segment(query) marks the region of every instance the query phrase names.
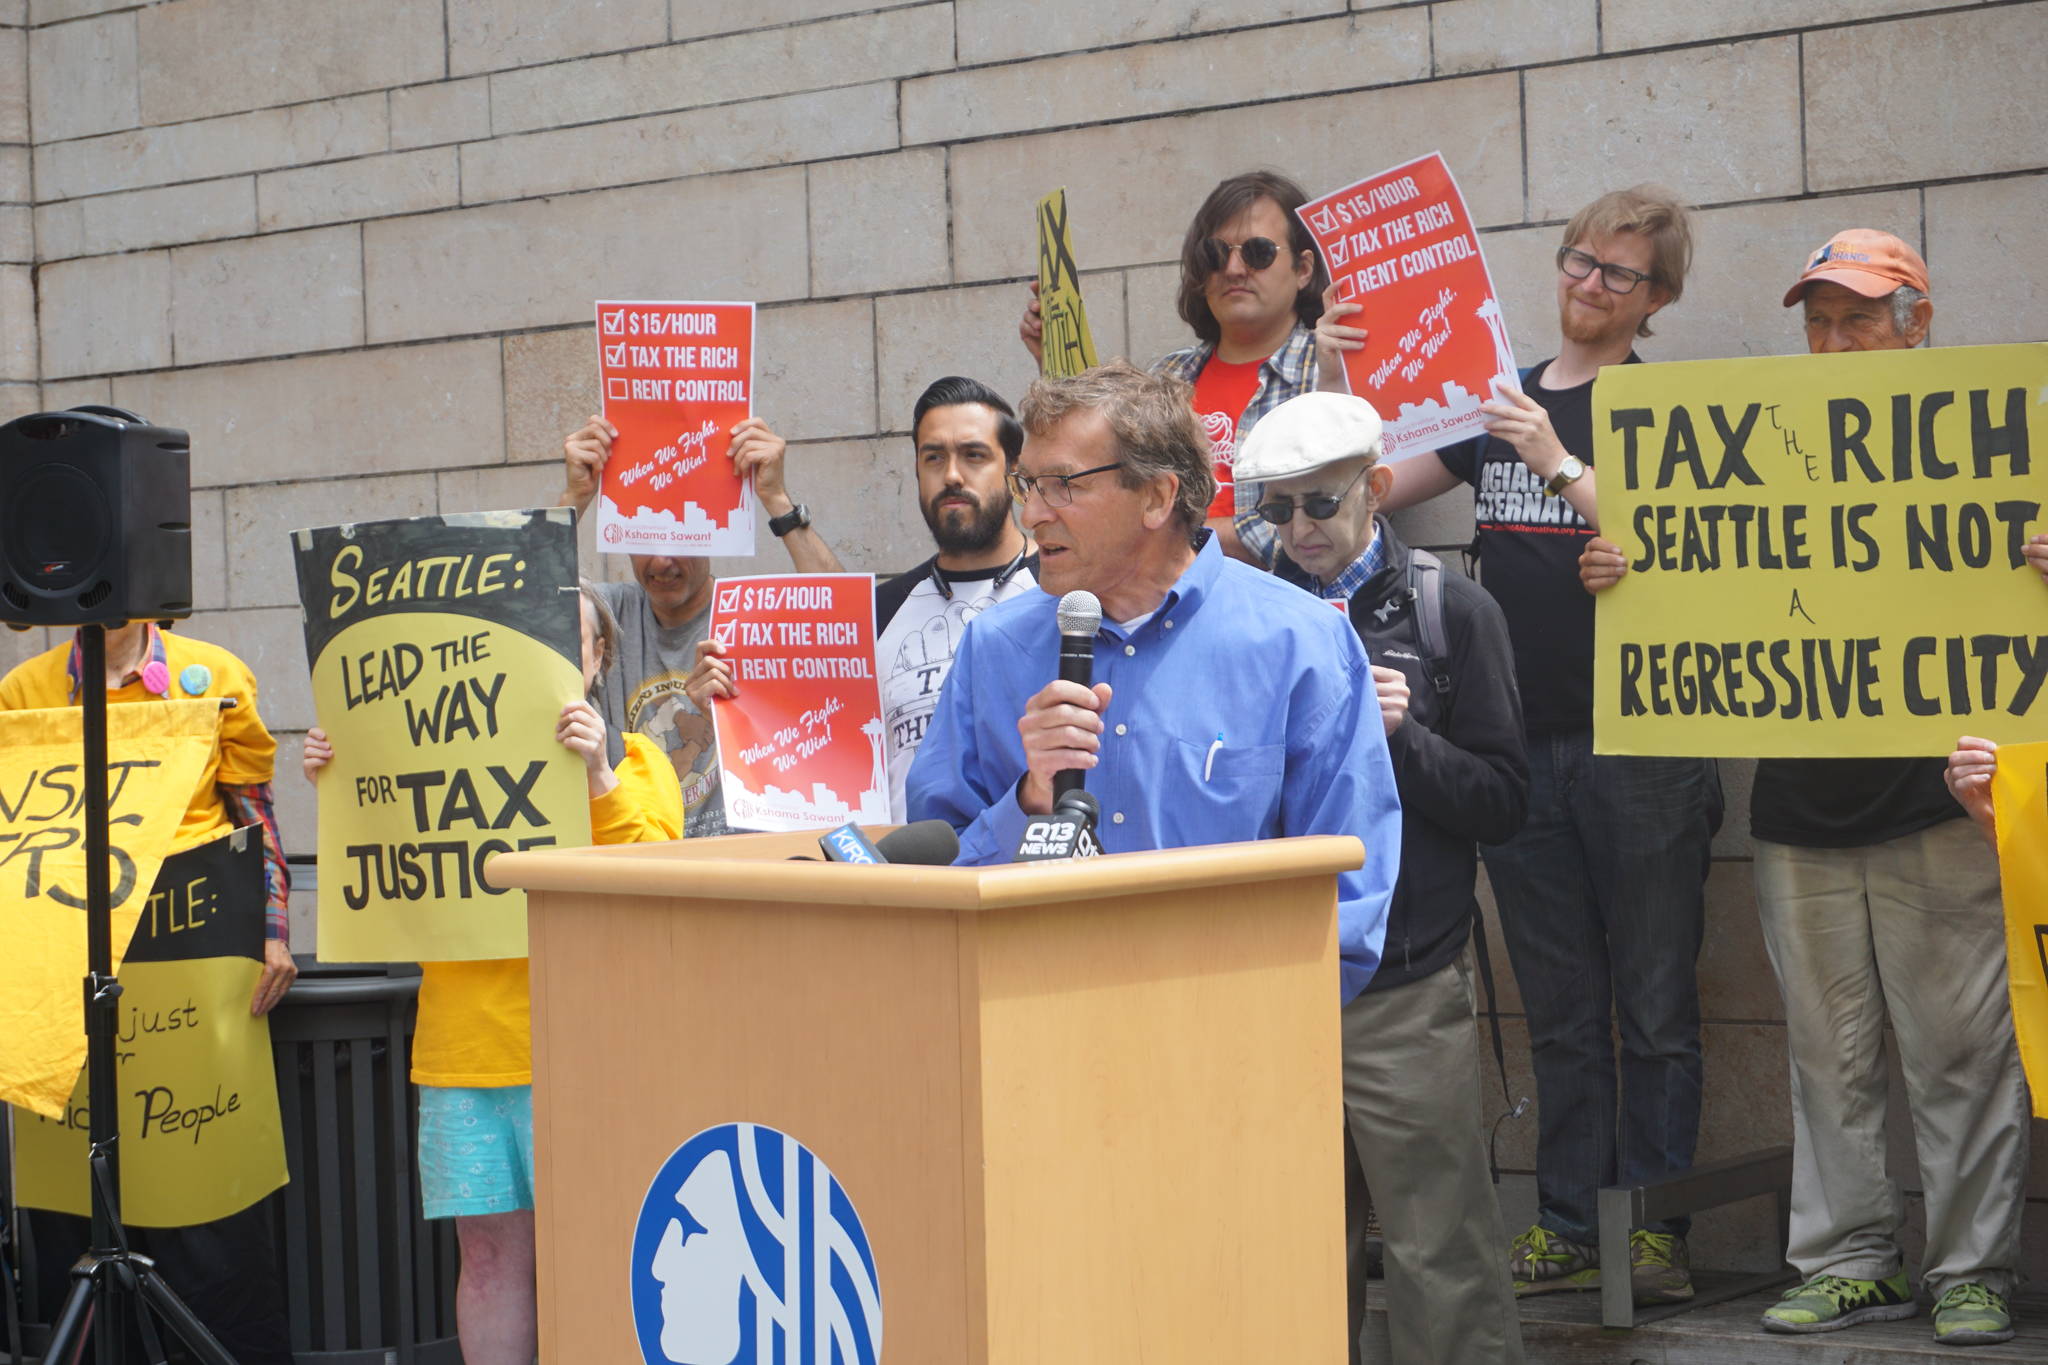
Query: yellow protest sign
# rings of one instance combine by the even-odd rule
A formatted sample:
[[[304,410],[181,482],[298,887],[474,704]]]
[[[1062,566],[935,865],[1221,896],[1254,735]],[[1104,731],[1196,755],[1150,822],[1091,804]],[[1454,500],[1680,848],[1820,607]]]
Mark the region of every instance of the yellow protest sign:
[[[284,1184],[287,1176],[268,1020],[250,1016],[250,998],[262,969],[265,900],[260,831],[251,826],[164,859],[122,966],[116,1053],[119,1105],[121,1208],[128,1224],[150,1227],[190,1226],[236,1213]],[[89,1106],[83,1075],[58,1119],[17,1111],[15,1119],[17,1189],[20,1204],[83,1216],[89,1214]]]
[[[1037,202],[1039,304],[1043,326],[1041,370],[1047,378],[1072,376],[1098,364],[1084,304],[1073,249],[1065,192],[1063,187]]]
[[[85,870],[81,710],[68,708],[0,712],[0,944],[0,1099],[52,1118],[61,1117],[85,1058],[82,993],[86,964]],[[217,741],[220,704],[210,698],[110,706],[107,717],[113,965],[118,969],[150,888]]]
[[[1595,750],[1602,753],[1779,757],[1937,756],[1965,731],[2005,742],[2048,738],[2048,592],[2020,555],[2026,537],[2042,529],[2048,457],[2048,344],[1607,366],[1593,389],[1600,528],[1631,560],[1628,575],[1600,596],[1596,615]]]
[[[317,952],[320,961],[446,961],[526,956],[525,893],[490,883],[485,864],[497,853],[550,845],[584,846],[590,837],[587,779],[581,760],[552,738],[562,706],[583,696],[574,525],[566,508],[356,524],[295,532],[293,538],[316,713],[335,750],[319,781],[318,848],[323,874]]]
[[[2011,1006],[2019,1049],[2032,1092],[2034,1116],[2048,1119],[2048,743],[2000,746],[1992,788],[1998,831],[1998,849],[2006,925]]]

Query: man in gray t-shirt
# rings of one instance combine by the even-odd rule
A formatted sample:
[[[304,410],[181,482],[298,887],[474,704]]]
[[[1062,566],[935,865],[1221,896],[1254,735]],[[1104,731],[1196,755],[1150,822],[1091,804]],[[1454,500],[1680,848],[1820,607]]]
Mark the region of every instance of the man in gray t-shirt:
[[[648,735],[662,745],[677,769],[686,811],[686,838],[726,834],[712,721],[688,699],[683,686],[696,663],[696,644],[707,634],[712,582],[709,560],[703,557],[630,556],[635,582],[597,585],[620,627],[620,658],[600,683],[607,725]],[[811,526],[808,510],[791,499],[784,485],[785,443],[757,416],[734,426],[730,453],[736,474],[754,479],[756,496],[773,532],[783,540],[796,570],[809,573],[842,571],[836,555]],[[558,504],[576,508],[580,518],[594,499],[616,429],[598,416],[565,440],[566,486]]]

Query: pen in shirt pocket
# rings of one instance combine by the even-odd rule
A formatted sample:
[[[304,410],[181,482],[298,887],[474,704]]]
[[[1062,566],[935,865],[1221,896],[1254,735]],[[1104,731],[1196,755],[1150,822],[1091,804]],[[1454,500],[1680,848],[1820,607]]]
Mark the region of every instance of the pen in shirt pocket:
[[[1223,734],[1219,732],[1209,748],[1205,757],[1204,776],[1204,783],[1210,782],[1214,759],[1223,746],[1224,740]]]

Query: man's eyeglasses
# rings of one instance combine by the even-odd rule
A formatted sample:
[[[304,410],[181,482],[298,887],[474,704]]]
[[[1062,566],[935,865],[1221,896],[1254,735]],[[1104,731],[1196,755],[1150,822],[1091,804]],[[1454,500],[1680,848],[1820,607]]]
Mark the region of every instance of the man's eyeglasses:
[[[1327,520],[1334,516],[1351,489],[1373,467],[1368,465],[1357,473],[1341,490],[1334,494],[1319,493],[1303,495],[1299,500],[1299,508],[1315,521]],[[1285,526],[1293,519],[1297,506],[1297,499],[1290,497],[1272,499],[1258,504],[1254,510],[1261,519],[1274,526]]]
[[[1233,250],[1241,254],[1247,269],[1255,272],[1269,267],[1279,256],[1281,247],[1269,238],[1259,236],[1250,238],[1235,246],[1213,236],[1201,242],[1200,253],[1202,262],[1208,272],[1213,273],[1227,268]]]
[[[1030,475],[1013,472],[1007,475],[1008,486],[1018,502],[1026,502],[1035,492],[1048,507],[1057,508],[1070,505],[1073,494],[1072,485],[1074,481],[1095,474],[1121,468],[1121,462],[1114,462],[1069,474]]]
[[[1600,261],[1590,254],[1567,246],[1559,251],[1557,260],[1560,270],[1572,279],[1581,280],[1588,278],[1596,269],[1600,271],[1605,288],[1611,293],[1626,294],[1634,290],[1637,285],[1652,278],[1650,274],[1616,263]]]

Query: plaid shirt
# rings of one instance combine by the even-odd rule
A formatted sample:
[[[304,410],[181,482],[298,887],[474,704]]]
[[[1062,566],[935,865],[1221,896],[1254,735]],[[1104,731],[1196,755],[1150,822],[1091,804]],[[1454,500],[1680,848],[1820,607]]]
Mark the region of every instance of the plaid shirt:
[[[1385,565],[1386,557],[1384,538],[1380,536],[1376,524],[1373,539],[1366,549],[1332,581],[1326,584],[1311,576],[1310,585],[1322,598],[1333,600],[1348,599],[1356,594]]]
[[[1237,422],[1235,440],[1240,444],[1259,420],[1282,403],[1315,389],[1318,375],[1314,330],[1297,323],[1284,344],[1261,364],[1259,385]],[[1263,493],[1261,484],[1236,483],[1234,490],[1236,503],[1234,522],[1240,543],[1270,569],[1276,557],[1277,541],[1274,530],[1253,512]],[[1213,345],[1204,342],[1164,355],[1153,367],[1153,372],[1193,384],[1215,350]]]

